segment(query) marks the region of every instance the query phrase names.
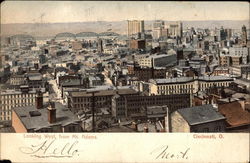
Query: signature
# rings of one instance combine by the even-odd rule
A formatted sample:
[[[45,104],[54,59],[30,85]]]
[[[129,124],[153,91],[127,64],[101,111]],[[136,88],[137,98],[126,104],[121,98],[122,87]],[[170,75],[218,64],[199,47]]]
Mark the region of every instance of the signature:
[[[155,149],[149,154],[157,156],[154,158],[156,159],[188,159],[188,150],[189,152],[190,148],[188,148],[184,150],[177,152],[170,152],[169,147],[168,145],[164,145],[164,146],[159,147]]]
[[[57,143],[56,140],[56,139],[52,140],[46,140],[42,142],[37,144],[33,144],[29,146],[21,147],[19,149],[22,153],[27,154],[34,157],[42,158],[46,158],[50,157],[59,158],[66,157],[70,158],[74,156],[79,156],[79,152],[81,152],[77,147],[78,141],[75,141],[72,143],[67,142],[62,144],[61,142]]]

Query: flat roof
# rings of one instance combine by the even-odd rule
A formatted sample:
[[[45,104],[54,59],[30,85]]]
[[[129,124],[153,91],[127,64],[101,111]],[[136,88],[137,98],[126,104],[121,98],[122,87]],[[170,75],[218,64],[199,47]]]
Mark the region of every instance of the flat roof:
[[[80,91],[70,92],[69,93],[71,96],[76,97],[91,97],[92,95],[91,91],[92,92],[96,92],[95,95],[96,96],[112,96],[116,94],[117,93],[121,95],[126,94],[135,94],[139,92],[133,88],[129,86],[125,87],[117,87],[117,89],[113,88],[108,88],[103,90],[93,89],[88,89]]]
[[[190,82],[196,80],[209,82],[220,81],[233,81],[233,78],[225,76],[201,76],[197,78],[189,77],[182,77],[174,78],[158,79],[150,79],[150,81],[156,84],[168,84],[172,83],[174,84],[181,83],[185,83]]]
[[[150,79],[150,81],[152,81],[156,84],[161,84],[176,83],[184,83],[189,82],[194,80],[193,77],[180,77],[178,78],[173,78],[159,79]]]

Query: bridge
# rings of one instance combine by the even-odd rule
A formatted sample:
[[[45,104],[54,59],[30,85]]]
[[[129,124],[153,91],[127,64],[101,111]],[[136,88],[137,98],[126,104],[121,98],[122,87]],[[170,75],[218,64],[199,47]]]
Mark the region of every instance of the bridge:
[[[120,34],[113,32],[104,32],[100,33],[90,32],[81,32],[76,34],[68,32],[57,33],[54,37],[51,38],[58,39],[71,39],[92,37],[100,37],[117,36],[115,37],[120,36]],[[29,40],[36,40],[35,37],[32,36],[27,34],[17,34],[15,35],[10,36],[10,39]]]

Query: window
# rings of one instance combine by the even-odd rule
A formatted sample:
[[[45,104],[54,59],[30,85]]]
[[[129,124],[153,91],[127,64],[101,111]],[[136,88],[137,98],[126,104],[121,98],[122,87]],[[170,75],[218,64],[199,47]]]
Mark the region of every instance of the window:
[[[209,132],[209,128],[203,128],[203,132]]]
[[[214,130],[216,132],[221,132],[221,126],[216,126]]]

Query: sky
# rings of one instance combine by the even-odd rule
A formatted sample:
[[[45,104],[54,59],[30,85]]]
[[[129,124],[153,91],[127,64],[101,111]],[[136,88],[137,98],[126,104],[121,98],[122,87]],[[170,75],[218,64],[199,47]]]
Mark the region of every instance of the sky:
[[[249,20],[249,3],[247,2],[190,2],[176,1],[172,2],[160,1],[98,1],[4,1],[1,5],[1,24],[16,23],[34,23],[41,22],[45,23],[66,22],[100,21],[117,21],[137,19],[144,20],[153,20],[158,19],[171,21],[196,20]]]

